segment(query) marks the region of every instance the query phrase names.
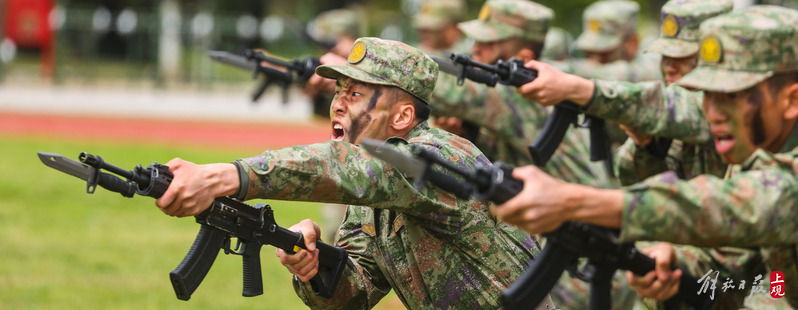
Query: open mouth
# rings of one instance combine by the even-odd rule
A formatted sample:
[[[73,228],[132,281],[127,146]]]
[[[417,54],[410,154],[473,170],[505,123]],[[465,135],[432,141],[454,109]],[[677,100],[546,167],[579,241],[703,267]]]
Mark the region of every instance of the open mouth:
[[[735,141],[734,136],[726,134],[721,135],[715,135],[715,147],[717,152],[721,154],[725,154],[725,153],[729,152],[734,145]]]
[[[344,137],[344,128],[342,124],[338,123],[333,123],[333,126],[331,136],[331,140],[342,141]]]

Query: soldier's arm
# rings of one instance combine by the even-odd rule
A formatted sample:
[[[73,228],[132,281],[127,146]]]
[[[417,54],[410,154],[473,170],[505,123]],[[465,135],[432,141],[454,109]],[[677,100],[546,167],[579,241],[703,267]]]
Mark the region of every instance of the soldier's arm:
[[[631,83],[627,82],[595,80],[595,92],[586,112],[599,117],[617,121],[643,134],[683,140],[688,143],[698,144],[711,140],[709,126],[701,109],[703,97],[702,92],[693,92],[678,86],[673,85],[666,87],[660,82]]]
[[[627,188],[624,194],[624,208],[622,212],[621,237],[624,241],[655,240],[712,247],[727,245],[740,246],[753,246],[770,244],[793,243],[798,237],[798,222],[794,221],[798,214],[798,181],[790,166],[796,164],[795,159],[792,163],[775,160],[773,155],[759,149],[755,155],[762,160],[762,170],[743,171],[731,178],[722,179],[709,175],[698,176],[688,181],[679,180],[674,173],[670,172],[654,176],[639,184]]]
[[[659,174],[669,170],[663,154],[654,154],[645,147],[640,147],[636,145],[632,139],[628,139],[623,145],[617,149],[614,157],[615,159],[616,175],[623,186],[630,185],[642,181],[651,176]]]
[[[516,94],[513,90],[503,85],[492,87],[466,80],[463,85],[457,86],[455,76],[447,74],[441,74],[432,95],[430,104],[433,116],[455,117],[472,123],[494,134],[507,139],[524,139],[524,125],[526,121],[533,121],[545,122],[545,117],[549,114],[543,108],[532,104]]]
[[[297,294],[307,306],[313,309],[371,309],[391,290],[391,286],[380,271],[373,258],[373,254],[377,251],[372,242],[371,238],[365,235],[362,228],[362,220],[358,211],[356,207],[347,211],[347,216],[340,229],[341,234],[335,245],[347,250],[349,261],[340,279],[333,297],[329,299],[322,298],[314,294],[309,283],[300,282],[295,276],[293,282],[294,288]]]
[[[391,209],[412,215],[431,214],[453,214],[455,204],[445,204],[440,202],[441,196],[455,201],[454,196],[433,186],[427,187],[421,192],[414,192],[412,180],[405,177],[400,171],[380,160],[373,157],[357,145],[340,141],[328,141],[323,143],[293,147],[277,150],[268,150],[257,156],[236,161],[241,169],[241,184],[249,184],[239,192],[239,198],[251,199],[257,198],[349,204]],[[400,151],[410,154],[410,143],[397,137],[387,140]],[[461,164],[470,164],[473,159],[465,154],[439,154],[445,159],[451,160],[450,156],[458,157]],[[458,138],[452,138],[452,146],[444,149],[449,150],[465,147],[465,140]],[[422,147],[427,147],[438,153],[443,149],[426,144]]]

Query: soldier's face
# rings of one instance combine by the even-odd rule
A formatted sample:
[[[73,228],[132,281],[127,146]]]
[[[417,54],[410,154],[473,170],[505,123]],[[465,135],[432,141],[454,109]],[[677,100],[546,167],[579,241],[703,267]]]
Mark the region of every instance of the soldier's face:
[[[494,64],[500,60],[506,61],[515,55],[514,47],[509,40],[498,40],[500,41],[484,42],[475,42],[471,50],[472,54],[472,58],[476,61],[488,64]]]
[[[383,87],[365,83],[345,77],[341,77],[336,81],[335,96],[331,105],[331,124],[332,128],[331,139],[350,142],[356,144],[364,137],[384,140],[388,138],[390,109],[387,98],[383,91]]]
[[[664,56],[661,57],[660,67],[667,86],[670,85],[694,69],[697,65],[698,58],[696,54],[682,58],[675,58]]]
[[[705,92],[704,99],[704,111],[714,138],[716,151],[723,157],[726,162],[734,164],[741,164],[758,148],[762,148],[772,152],[778,152],[786,137],[784,133],[788,134],[792,128],[785,124],[784,109],[777,102],[785,99],[786,94],[781,90],[775,98],[768,88],[768,82],[764,81],[749,89],[733,93]]]

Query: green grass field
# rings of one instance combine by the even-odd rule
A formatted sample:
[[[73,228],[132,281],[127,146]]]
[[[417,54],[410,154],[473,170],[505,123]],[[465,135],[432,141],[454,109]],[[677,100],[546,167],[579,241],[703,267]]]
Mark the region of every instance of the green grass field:
[[[36,155],[37,151],[55,152],[76,160],[81,150],[101,156],[108,162],[126,169],[155,161],[163,163],[176,156],[197,163],[228,162],[233,159],[255,155],[251,150],[228,150],[159,146],[125,145],[121,142],[80,142],[33,138],[0,137],[0,148],[3,154],[0,163],[0,293],[0,309],[297,309],[305,307],[293,292],[289,274],[274,255],[274,248],[265,245],[261,253],[265,295],[251,298],[242,297],[241,257],[220,253],[212,269],[189,301],[176,300],[168,275],[181,261],[191,245],[199,228],[192,218],[170,218],[157,209],[152,198],[139,196],[126,198],[98,187],[96,194],[86,194],[84,181],[45,166]],[[273,207],[278,224],[287,228],[303,218],[320,219],[318,204],[298,202],[266,201]],[[378,308],[387,309],[402,308],[395,296],[383,301]]]

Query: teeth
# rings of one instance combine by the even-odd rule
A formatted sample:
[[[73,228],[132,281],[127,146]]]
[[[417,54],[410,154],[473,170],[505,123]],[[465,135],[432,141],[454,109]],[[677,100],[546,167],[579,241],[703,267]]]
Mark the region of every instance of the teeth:
[[[340,124],[335,124],[334,127],[334,129],[343,129],[343,126]]]

